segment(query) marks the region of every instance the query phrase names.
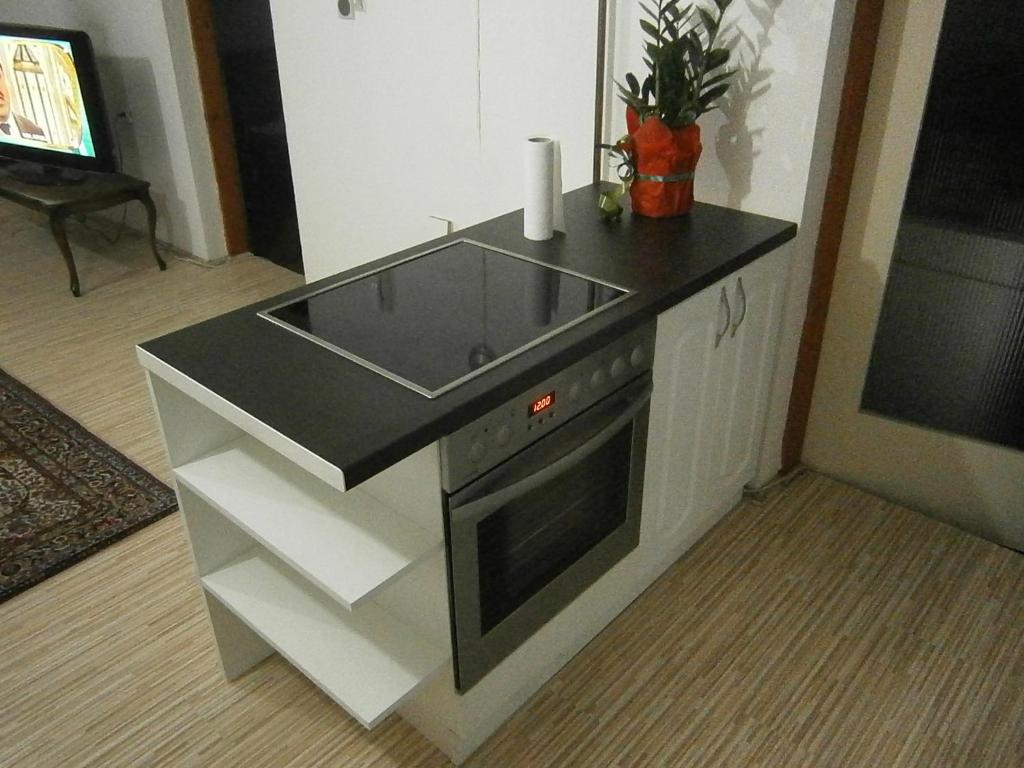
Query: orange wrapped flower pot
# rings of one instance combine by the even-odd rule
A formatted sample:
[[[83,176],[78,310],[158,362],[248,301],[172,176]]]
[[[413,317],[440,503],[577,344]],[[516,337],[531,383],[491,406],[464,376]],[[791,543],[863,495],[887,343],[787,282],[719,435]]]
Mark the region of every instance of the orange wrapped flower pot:
[[[648,217],[671,217],[687,213],[694,204],[693,185],[694,172],[702,151],[699,126],[695,123],[678,129],[671,129],[656,116],[650,117],[641,124],[635,110],[627,109],[627,121],[635,174],[630,190],[633,212]]]

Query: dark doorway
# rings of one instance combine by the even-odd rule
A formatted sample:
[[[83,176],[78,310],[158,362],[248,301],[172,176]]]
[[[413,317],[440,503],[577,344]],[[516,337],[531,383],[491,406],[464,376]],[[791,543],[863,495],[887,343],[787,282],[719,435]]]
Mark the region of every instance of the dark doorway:
[[[270,5],[268,0],[217,0],[209,4],[215,35],[217,53],[230,112],[242,194],[249,234],[249,251],[299,273],[303,272],[302,258]]]

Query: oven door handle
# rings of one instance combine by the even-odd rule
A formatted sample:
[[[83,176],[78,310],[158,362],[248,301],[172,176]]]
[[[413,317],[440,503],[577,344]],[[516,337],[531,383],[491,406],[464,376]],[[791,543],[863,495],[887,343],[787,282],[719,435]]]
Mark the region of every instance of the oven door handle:
[[[651,397],[653,386],[649,381],[645,387],[634,394],[629,405],[610,423],[577,447],[562,456],[541,470],[507,486],[482,497],[450,510],[452,522],[464,523],[473,518],[482,517],[494,510],[539,487],[580,463],[608,443],[621,429],[634,420],[636,416],[648,403]]]

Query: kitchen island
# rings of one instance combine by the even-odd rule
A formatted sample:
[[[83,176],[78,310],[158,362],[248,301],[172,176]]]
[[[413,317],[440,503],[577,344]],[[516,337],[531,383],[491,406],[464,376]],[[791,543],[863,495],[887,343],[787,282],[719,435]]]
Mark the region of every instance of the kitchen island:
[[[457,761],[461,761],[735,503],[756,472],[788,269],[787,243],[796,232],[793,224],[698,203],[690,216],[662,221],[628,216],[618,222],[602,222],[596,210],[597,187],[586,187],[565,196],[567,232],[543,243],[523,239],[521,211],[141,345],[138,355],[149,376],[225,675],[234,677],[277,650],[368,728],[396,709]],[[467,692],[455,691],[450,660],[452,643],[439,440],[650,322],[657,324],[640,543]],[[627,289],[632,295],[432,400],[278,326],[256,314],[307,293],[464,238]]]

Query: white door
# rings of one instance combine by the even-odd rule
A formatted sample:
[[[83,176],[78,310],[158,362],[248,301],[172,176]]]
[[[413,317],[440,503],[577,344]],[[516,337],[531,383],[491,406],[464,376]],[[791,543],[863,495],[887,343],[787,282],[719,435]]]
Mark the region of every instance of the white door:
[[[717,390],[715,415],[708,441],[711,459],[708,470],[708,496],[713,509],[718,510],[734,503],[743,486],[755,477],[763,437],[764,423],[773,375],[788,272],[788,246],[758,260],[726,281],[732,317],[729,331],[722,340],[716,357],[720,372],[717,376]]]
[[[478,167],[472,184],[459,199],[451,199],[451,216],[459,229],[523,206],[523,144],[528,136],[546,135],[560,140],[563,190],[568,191],[590,183],[593,177],[595,93],[595,74],[597,62],[599,3],[593,1],[552,3],[548,0],[523,0],[513,3],[479,3],[480,86]]]
[[[704,479],[708,453],[706,438],[710,433],[716,390],[716,337],[727,332],[727,321],[721,300],[722,283],[708,288],[659,316],[653,374],[654,388],[651,404],[645,478],[642,527],[644,546],[671,561],[703,533],[700,523],[707,510]]]
[[[923,112],[945,4],[943,0],[886,3],[859,154],[816,384],[803,458],[807,465],[932,514],[992,539],[1017,548],[1024,548],[1024,453],[883,418],[860,411],[861,396]]]
[[[373,2],[353,20],[340,20],[334,3],[315,3],[299,12],[289,0],[272,0],[275,35],[306,275],[310,281],[445,234],[445,224],[431,216],[452,220],[457,230],[522,206],[522,144],[529,135],[547,132],[561,139],[565,190],[590,183],[592,172],[598,2],[559,3],[535,0],[504,4],[457,0],[440,3]]]
[[[644,545],[663,561],[672,561],[702,535],[739,500],[744,486],[756,473],[777,348],[789,259],[789,248],[780,249],[658,316],[643,514]]]

